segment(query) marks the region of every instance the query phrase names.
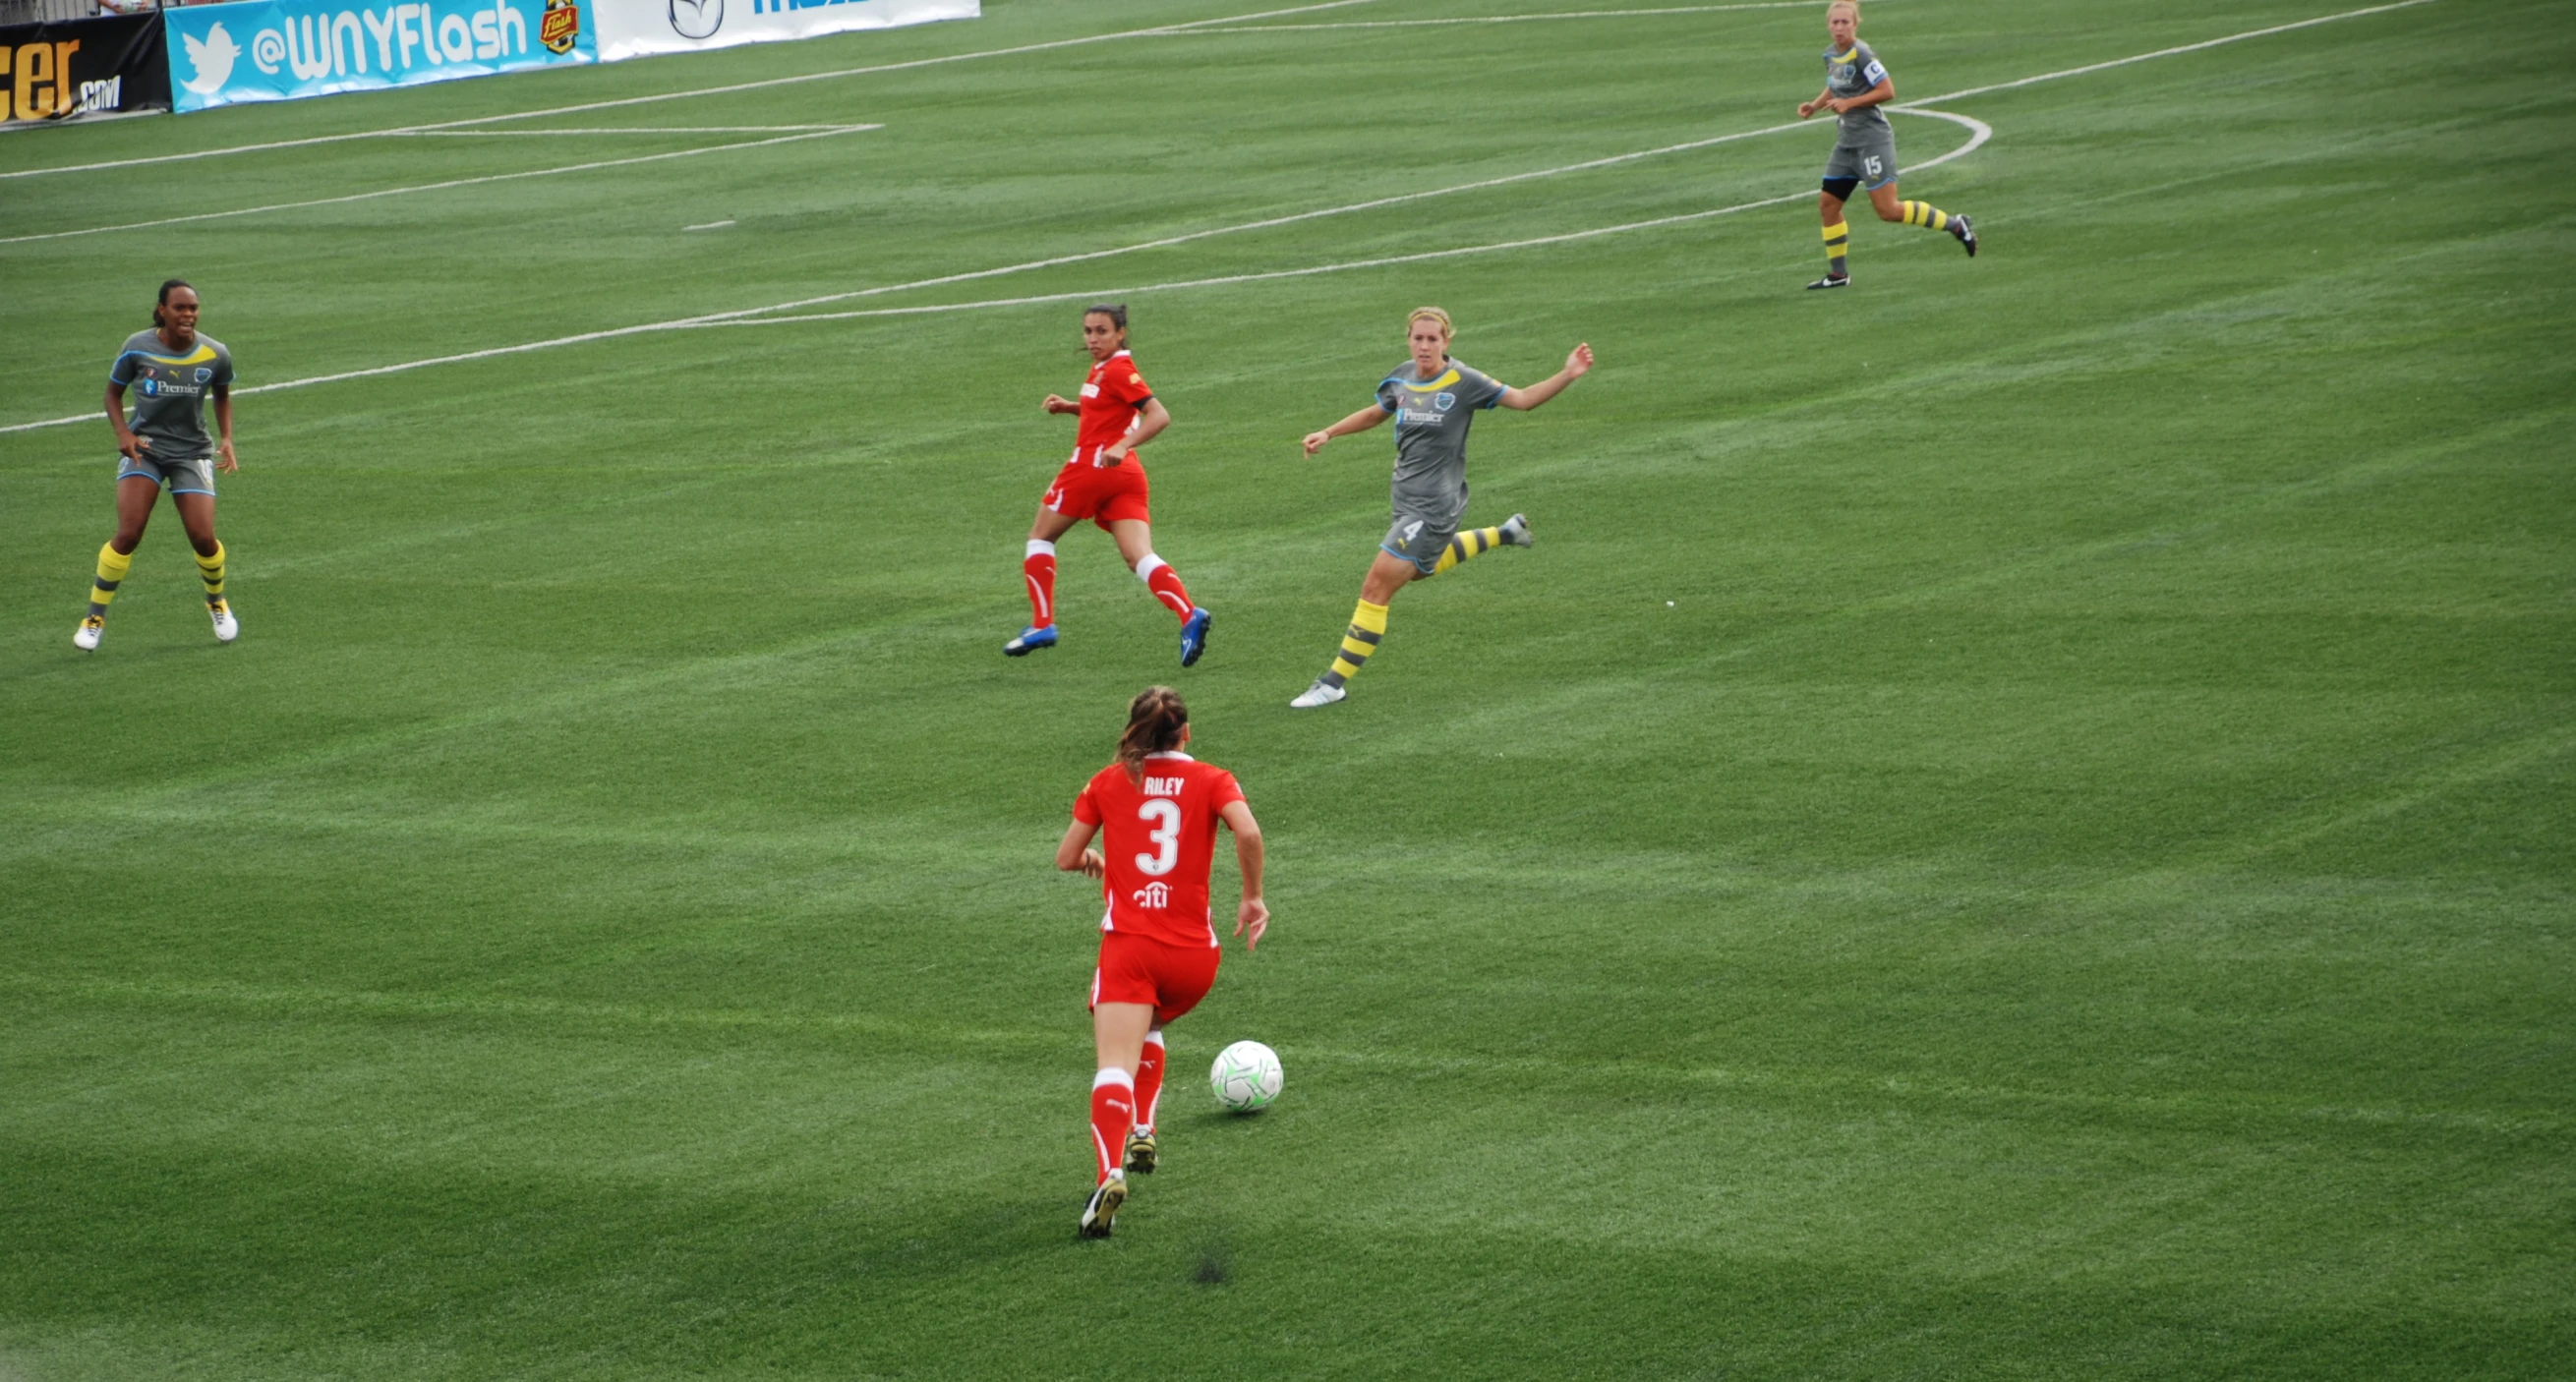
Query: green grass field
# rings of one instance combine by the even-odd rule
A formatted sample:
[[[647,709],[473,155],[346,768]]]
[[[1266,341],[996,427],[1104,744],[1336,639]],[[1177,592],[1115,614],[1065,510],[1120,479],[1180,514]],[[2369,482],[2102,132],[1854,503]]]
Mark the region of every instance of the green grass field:
[[[241,473],[222,484],[240,642],[212,642],[175,517],[159,513],[95,655],[69,643],[112,501],[103,421],[0,435],[0,1378],[2512,1378],[2576,1372],[2576,190],[2576,4],[2439,1],[1956,100],[1994,138],[1902,188],[1979,221],[1986,249],[1856,216],[1853,290],[1822,295],[1815,209],[1800,199],[1615,235],[1298,277],[1140,290],[1557,235],[1805,193],[1832,142],[1822,126],[808,312],[1124,291],[1140,360],[1178,422],[1150,449],[1159,548],[1220,617],[1206,662],[1175,668],[1172,623],[1088,527],[1063,544],[1064,647],[1008,662],[1027,516],[1072,433],[1036,403],[1081,382],[1075,302],[641,333],[239,398]],[[162,276],[189,276],[252,387],[1072,255],[1771,127],[1820,84],[1821,6],[1524,23],[1161,34],[504,124],[508,129],[882,123],[802,143],[207,221],[0,244],[0,426],[83,413]],[[1095,895],[1048,865],[1069,801],[1149,681],[1190,694],[1202,753],[1239,773],[1269,833],[1275,930],[1175,1032],[1164,1158],[1107,1243],[1078,1244]],[[0,138],[0,173],[527,111],[1249,14],[1258,0],[989,0],[980,22]],[[1588,339],[1600,368],[1543,411],[1478,424],[1474,519],[1530,513],[1540,540],[1409,591],[1347,704],[1306,715],[1284,705],[1324,665],[1385,518],[1384,432],[1300,460],[1296,438],[1368,401],[1419,301],[1457,314],[1460,359],[1528,384]],[[671,134],[361,140],[0,182],[0,238],[76,231],[757,138]],[[1863,29],[1914,100],[2348,10],[2347,0],[1884,0]],[[1287,1095],[1256,1119],[1218,1114],[1197,1073],[1242,1036],[1281,1050]],[[1537,0],[1386,0],[1256,22],[1331,26],[1537,11]],[[1909,166],[1961,147],[1963,126],[1898,114]]]

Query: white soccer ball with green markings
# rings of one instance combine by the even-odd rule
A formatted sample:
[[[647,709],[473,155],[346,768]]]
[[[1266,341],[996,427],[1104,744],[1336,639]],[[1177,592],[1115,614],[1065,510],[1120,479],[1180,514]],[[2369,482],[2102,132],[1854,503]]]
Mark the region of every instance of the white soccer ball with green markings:
[[[1231,1111],[1249,1113],[1265,1108],[1278,1098],[1284,1079],[1280,1062],[1274,1050],[1259,1042],[1244,1039],[1229,1046],[1218,1055],[1211,1069],[1211,1086],[1218,1101]]]

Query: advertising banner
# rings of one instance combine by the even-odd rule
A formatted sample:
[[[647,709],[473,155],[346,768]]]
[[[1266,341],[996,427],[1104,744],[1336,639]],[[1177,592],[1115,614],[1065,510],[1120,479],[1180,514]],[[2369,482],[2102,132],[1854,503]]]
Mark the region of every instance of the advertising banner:
[[[0,124],[74,119],[93,113],[165,109],[170,105],[169,73],[163,54],[162,23],[158,14],[141,14],[0,27]]]
[[[243,0],[163,10],[174,109],[184,112],[240,102],[282,100],[597,61],[597,47],[586,0],[424,0],[393,3],[340,0]]]
[[[598,52],[605,61],[758,42],[797,39],[837,32],[980,17],[980,0],[592,0],[599,27]]]

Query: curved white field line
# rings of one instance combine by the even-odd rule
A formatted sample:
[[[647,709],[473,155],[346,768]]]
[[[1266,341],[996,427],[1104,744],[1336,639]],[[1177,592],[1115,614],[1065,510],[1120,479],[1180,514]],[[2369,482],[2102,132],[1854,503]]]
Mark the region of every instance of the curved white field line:
[[[1515,15],[1458,17],[1388,21],[1361,21],[1313,24],[1257,25],[1196,28],[1183,35],[1314,31],[1373,28],[1397,28],[1511,24],[1527,22],[1649,17],[1816,7],[1815,0],[1754,0],[1753,2],[1639,9],[1531,13]],[[1157,36],[1168,36],[1181,32],[1174,29]]]
[[[0,245],[151,228],[259,214],[269,212],[357,202],[425,192],[670,160],[717,152],[755,148],[884,128],[876,123],[859,125],[790,127],[813,131],[762,139],[531,170],[470,177],[300,201],[177,216],[132,223],[0,237]],[[475,131],[470,133],[539,133],[523,132]],[[620,131],[662,133],[666,131]]]
[[[221,147],[191,152],[0,172],[0,180],[148,165],[245,153],[420,133],[755,90],[846,77],[1065,48],[1122,39],[1372,3],[1378,0],[1326,0],[1315,4],[1075,38],[679,91],[377,130]]]
[[[1700,211],[1531,238],[1290,269],[1140,285],[958,303],[771,316],[737,314],[724,319],[705,319],[673,325],[672,329],[704,329],[941,313],[1074,301],[1096,301],[1155,292],[1270,281],[1542,247],[1688,223],[1811,198],[1817,194],[1811,187],[1789,194]],[[1971,137],[1964,145],[1911,167],[1919,172],[1971,153],[1991,139],[1994,130],[1983,122],[1956,113],[1890,105],[1889,111],[1946,120],[1970,129]]]
[[[944,276],[919,281],[770,305],[597,331],[274,383],[234,391],[243,395],[401,373],[428,367],[525,353],[659,331],[687,329],[865,295],[894,292],[1085,260],[1137,249],[1177,243],[1255,226],[1271,225],[1344,211],[1546,175],[1533,173],[1359,204],[1186,235],[1117,250],[1062,257],[999,269]],[[2238,41],[2435,2],[2431,0],[2399,0],[2389,3],[2242,33],[2133,56],[1925,98],[1900,107],[1911,113],[1955,120],[1985,134],[1975,135],[1967,145],[1917,167],[1930,167],[1963,155],[1986,142],[1992,131],[1967,117],[1921,108],[1931,104],[2114,68],[2157,58],[2207,49]],[[1570,171],[1758,135],[1797,126],[1785,125],[1647,151],[1569,165],[1558,171]],[[1651,222],[1640,222],[1590,233],[1609,233],[1716,216],[1797,199],[1802,193]],[[96,412],[0,426],[0,435],[86,422],[97,416]],[[1324,272],[1330,269],[1312,269],[1288,273]]]

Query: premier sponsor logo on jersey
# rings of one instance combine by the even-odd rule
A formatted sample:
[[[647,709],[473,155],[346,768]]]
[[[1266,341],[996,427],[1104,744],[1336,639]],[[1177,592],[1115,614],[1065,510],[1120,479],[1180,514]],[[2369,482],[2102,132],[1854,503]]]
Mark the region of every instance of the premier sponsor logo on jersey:
[[[1439,425],[1444,423],[1449,415],[1446,410],[1413,408],[1409,407],[1398,410],[1397,420],[1401,423]]]

